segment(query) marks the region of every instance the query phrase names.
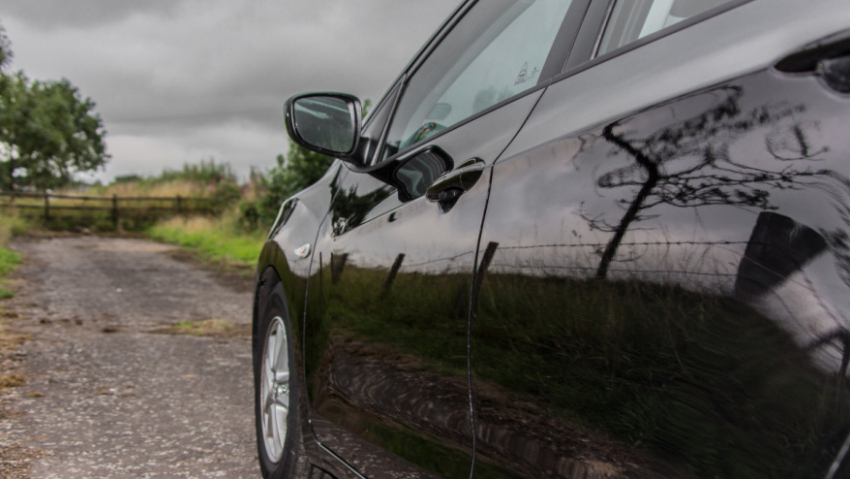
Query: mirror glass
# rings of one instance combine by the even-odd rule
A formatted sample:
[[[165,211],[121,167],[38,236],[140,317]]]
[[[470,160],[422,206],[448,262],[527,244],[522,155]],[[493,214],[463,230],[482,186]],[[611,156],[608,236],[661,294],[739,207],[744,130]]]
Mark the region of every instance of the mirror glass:
[[[293,107],[293,120],[298,133],[302,140],[311,145],[331,152],[335,152],[341,155],[349,152],[354,148],[356,137],[356,125],[354,104],[342,98],[331,96],[310,96],[295,100]]]

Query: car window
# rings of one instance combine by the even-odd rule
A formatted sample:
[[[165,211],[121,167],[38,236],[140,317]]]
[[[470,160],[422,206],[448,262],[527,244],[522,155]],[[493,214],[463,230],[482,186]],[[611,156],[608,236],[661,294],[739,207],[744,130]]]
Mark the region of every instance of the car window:
[[[672,25],[726,3],[732,0],[617,0],[608,21],[601,40],[597,56],[619,48]]]
[[[469,11],[414,74],[407,85],[387,136],[383,158],[389,157],[504,100],[523,92],[548,79],[541,75],[553,43],[572,1],[568,0],[486,0],[478,3]]]

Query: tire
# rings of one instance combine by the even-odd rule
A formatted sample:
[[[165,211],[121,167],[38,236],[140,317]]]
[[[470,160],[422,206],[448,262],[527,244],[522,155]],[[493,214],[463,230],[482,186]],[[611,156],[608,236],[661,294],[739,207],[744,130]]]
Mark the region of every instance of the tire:
[[[254,329],[253,352],[255,395],[255,419],[258,454],[262,474],[265,479],[293,478],[295,472],[300,439],[300,423],[298,415],[298,393],[290,321],[282,287],[275,277],[265,281],[260,290],[257,321]]]

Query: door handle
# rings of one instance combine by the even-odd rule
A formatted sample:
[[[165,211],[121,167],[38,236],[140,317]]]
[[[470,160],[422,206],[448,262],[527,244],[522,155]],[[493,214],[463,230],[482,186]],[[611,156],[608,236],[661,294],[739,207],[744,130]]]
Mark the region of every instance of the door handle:
[[[850,93],[850,36],[845,32],[836,36],[828,37],[818,42],[814,47],[810,47],[790,55],[778,62],[775,66],[777,70],[788,73],[808,73],[821,77],[826,86],[839,93],[846,94]]]
[[[441,209],[445,212],[452,208],[461,195],[473,187],[482,176],[485,168],[485,162],[478,158],[474,158],[462,164],[459,168],[444,175],[436,180],[426,191],[425,197],[430,201],[439,203]]]

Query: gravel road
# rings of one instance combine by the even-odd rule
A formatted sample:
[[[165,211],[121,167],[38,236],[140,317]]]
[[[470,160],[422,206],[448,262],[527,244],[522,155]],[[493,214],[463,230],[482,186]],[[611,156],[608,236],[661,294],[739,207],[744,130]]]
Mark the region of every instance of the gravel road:
[[[6,311],[8,327],[32,336],[17,352],[2,358],[5,370],[23,373],[27,383],[3,395],[0,422],[0,449],[25,451],[34,458],[28,474],[32,478],[259,478],[254,440],[250,343],[251,280],[235,273],[217,272],[181,257],[174,247],[138,239],[87,237],[18,240],[11,246],[23,254],[26,263],[13,273],[18,296],[0,305]],[[162,332],[178,322],[223,319],[237,326],[226,334],[201,337]]]

